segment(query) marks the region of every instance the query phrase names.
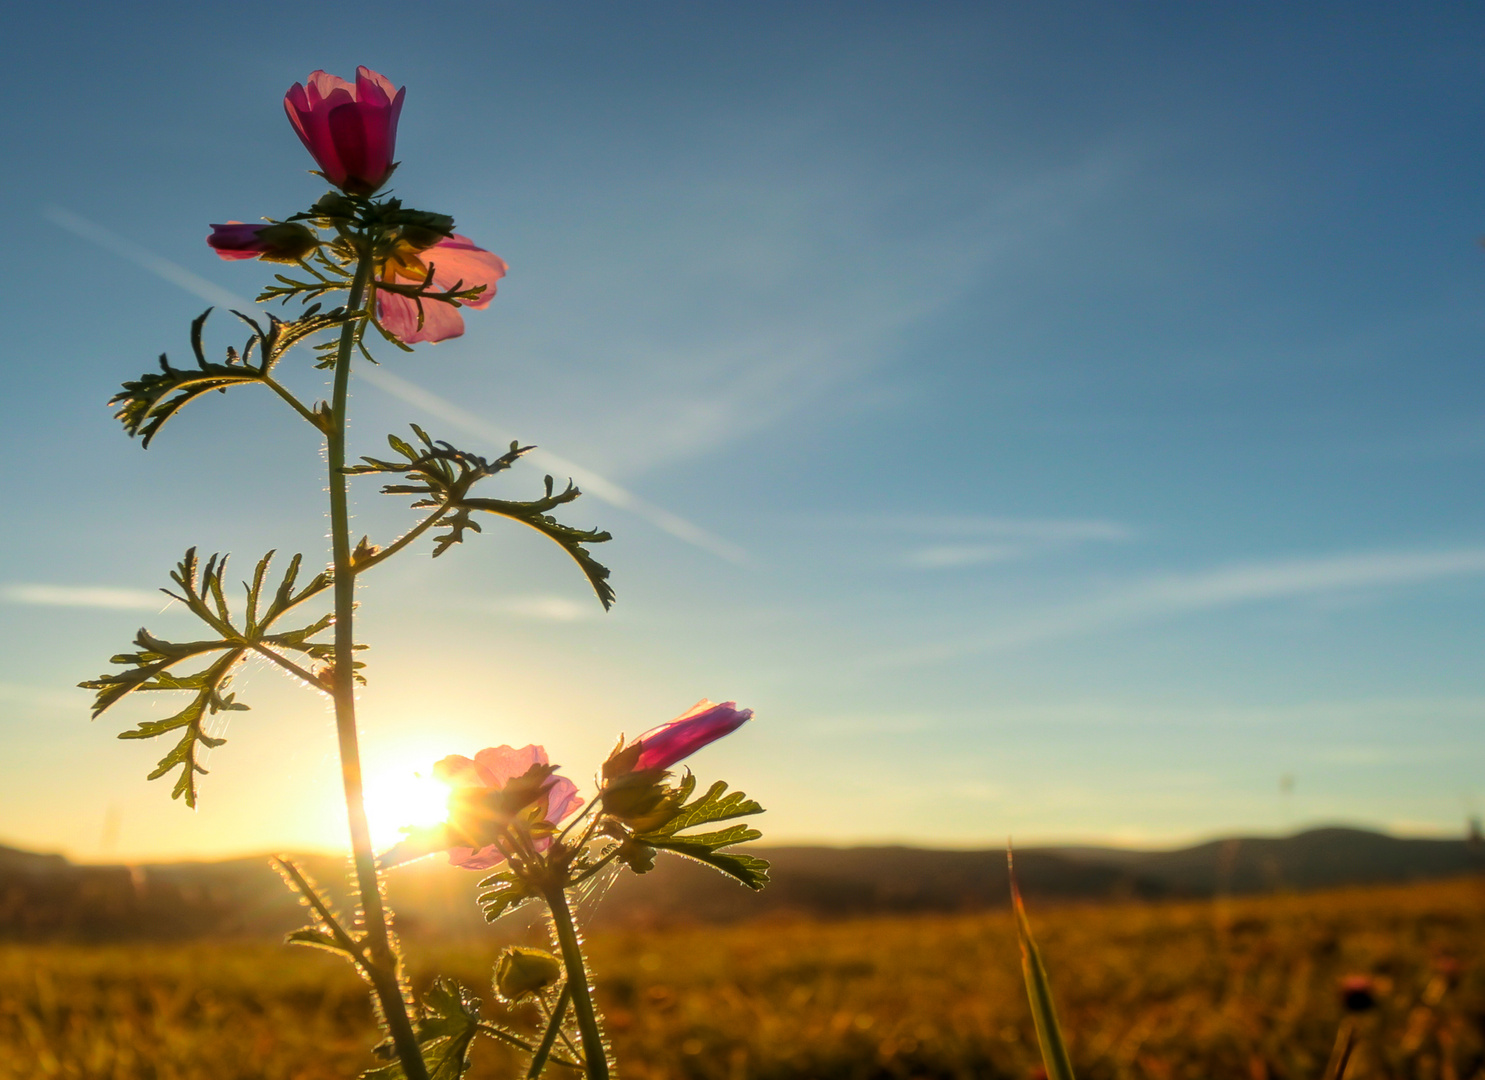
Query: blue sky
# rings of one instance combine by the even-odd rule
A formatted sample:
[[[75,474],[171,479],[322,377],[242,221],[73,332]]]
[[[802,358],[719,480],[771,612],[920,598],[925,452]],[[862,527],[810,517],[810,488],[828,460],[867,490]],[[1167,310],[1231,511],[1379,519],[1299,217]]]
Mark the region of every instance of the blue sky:
[[[406,87],[396,191],[508,259],[512,273],[463,339],[396,356],[354,392],[353,449],[371,453],[410,420],[473,450],[518,436],[547,455],[513,474],[508,491],[536,491],[543,470],[576,476],[589,492],[571,516],[606,528],[619,605],[605,617],[554,546],[498,527],[434,563],[421,554],[388,565],[361,598],[372,681],[362,698],[369,770],[387,777],[490,744],[544,741],[576,777],[589,776],[620,730],[635,734],[709,696],[755,707],[758,720],[693,763],[761,798],[770,839],[975,844],[1098,840],[1152,844],[1333,821],[1447,833],[1484,808],[1485,370],[1484,14],[1464,5],[898,4],[331,4],[266,5],[33,5],[0,45],[19,102],[0,119],[12,158],[0,179],[12,238],[0,308],[7,330],[0,608],[0,841],[113,860],[340,844],[333,728],[320,702],[254,667],[194,814],[142,779],[164,748],[112,738],[149,709],[89,723],[79,680],[99,674],[139,627],[188,636],[188,618],[152,596],[185,546],[234,552],[240,566],[270,548],[324,557],[321,451],[303,423],[251,390],[198,403],[142,452],[101,407],[118,383],[186,350],[186,323],[209,302],[255,294],[263,267],[219,262],[202,243],[208,222],[290,214],[323,190],[280,110],[283,91],[316,67],[347,75],[364,62]],[[357,526],[386,540],[413,518],[367,483],[356,498]],[[323,379],[301,363],[294,383],[314,397]]]

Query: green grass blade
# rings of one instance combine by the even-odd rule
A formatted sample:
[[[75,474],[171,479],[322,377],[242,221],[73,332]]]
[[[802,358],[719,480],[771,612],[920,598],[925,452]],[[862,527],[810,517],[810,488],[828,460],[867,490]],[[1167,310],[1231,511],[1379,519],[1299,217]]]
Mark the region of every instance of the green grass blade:
[[[1075,1080],[1070,1059],[1057,1017],[1047,973],[1034,939],[1023,901],[1015,878],[1012,854],[1008,847],[1008,874],[1025,981],[1036,1031],[1048,1080]]]
[[[1324,1080],[1343,1080],[1348,1063],[1355,1045],[1356,1031],[1352,1018],[1348,1016],[1343,1019],[1338,1030],[1334,1046],[1324,1076]]]

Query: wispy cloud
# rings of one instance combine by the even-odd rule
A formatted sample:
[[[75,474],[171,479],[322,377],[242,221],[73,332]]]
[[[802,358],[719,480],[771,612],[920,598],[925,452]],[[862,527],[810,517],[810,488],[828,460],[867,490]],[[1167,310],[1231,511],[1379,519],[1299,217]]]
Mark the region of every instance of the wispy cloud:
[[[10,584],[0,588],[0,597],[8,603],[37,606],[158,611],[172,601],[160,593],[132,589],[95,586],[65,586],[42,584]]]
[[[904,217],[903,207],[921,197],[924,176],[882,184],[866,183],[850,155],[807,153],[813,169],[776,176],[767,164],[827,138],[837,117],[828,109],[781,134],[775,117],[751,130],[729,129],[728,143],[755,151],[699,156],[717,162],[718,174],[695,173],[682,188],[636,189],[645,217],[666,226],[592,261],[587,273],[609,277],[572,282],[569,303],[584,309],[584,319],[568,319],[567,339],[518,343],[525,353],[551,358],[532,367],[529,398],[557,402],[583,419],[569,434],[577,445],[591,445],[610,471],[630,475],[737,443],[790,419],[810,422],[898,396],[880,375],[911,328],[1003,277],[1118,192],[1133,170],[1125,154],[1101,149],[1064,168],[1013,168],[953,202],[960,209]],[[1015,282],[994,294],[1012,307]],[[668,298],[660,309],[653,300],[657,288]]]
[[[905,566],[925,570],[944,570],[1005,562],[1090,543],[1116,543],[1133,541],[1139,534],[1135,528],[1124,523],[1103,519],[1059,518],[1016,518],[976,515],[837,515],[816,523],[831,530],[849,529],[854,535],[877,534],[905,540],[915,545],[895,556]]]
[[[472,600],[463,606],[534,621],[553,622],[572,622],[596,619],[602,615],[602,607],[591,599],[584,602],[565,597],[545,595],[526,596],[502,598],[485,601]]]
[[[739,564],[749,561],[744,549],[644,500],[597,473],[550,452],[537,449],[529,458],[556,474],[573,477],[588,494],[633,513],[680,540]],[[151,253],[115,233],[64,208],[50,205],[43,210],[44,216],[58,226],[133,263],[213,305],[246,311],[254,306],[252,302],[218,286],[170,260]],[[358,372],[365,380],[380,389],[439,418],[462,431],[500,444],[511,441],[509,433],[422,387],[381,370],[367,367]]]
[[[916,665],[993,652],[1201,611],[1251,603],[1358,590],[1419,585],[1438,580],[1485,574],[1485,546],[1444,551],[1363,553],[1228,566],[1204,572],[1153,577],[1082,603],[1066,605],[1036,613],[989,633],[962,640],[927,645],[897,652],[881,662]]]
[[[931,545],[909,552],[903,560],[910,566],[925,569],[955,568],[1013,560],[1021,557],[1027,552],[1023,546],[1004,544],[957,544],[953,545]]]
[[[1087,541],[1126,541],[1134,539],[1139,533],[1129,524],[1103,519],[1069,518],[1015,518],[973,515],[924,515],[872,518],[864,517],[856,520],[887,530],[950,537],[1015,539],[1054,543],[1073,543]]]

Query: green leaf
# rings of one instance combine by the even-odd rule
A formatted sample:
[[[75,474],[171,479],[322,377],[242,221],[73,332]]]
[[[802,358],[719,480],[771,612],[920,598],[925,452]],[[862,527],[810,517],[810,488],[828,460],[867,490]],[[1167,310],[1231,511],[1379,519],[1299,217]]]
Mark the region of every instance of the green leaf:
[[[186,680],[170,680],[177,685],[158,687],[174,689],[184,682],[199,687],[191,701],[180,712],[164,720],[142,722],[135,728],[118,734],[121,739],[153,738],[184,727],[184,733],[173,749],[162,758],[146,779],[158,779],[177,768],[182,769],[172,790],[172,798],[184,798],[187,807],[195,807],[198,794],[196,777],[208,773],[198,758],[201,752],[221,745],[227,740],[209,735],[206,730],[207,718],[224,709],[244,709],[220,692],[230,679],[228,672],[241,658],[245,649],[231,649],[202,672]],[[96,682],[81,685],[92,688],[99,686]]]
[[[607,580],[611,572],[593,557],[585,545],[606,542],[613,536],[605,530],[583,530],[561,524],[547,514],[548,510],[580,497],[581,491],[570,481],[564,491],[554,494],[554,480],[549,474],[545,479],[546,494],[543,498],[526,502],[488,499],[465,499],[458,506],[466,527],[474,526],[467,518],[467,511],[476,510],[503,516],[527,525],[556,542],[579,566],[605,609],[611,608],[615,598],[614,590]]]
[[[741,792],[726,793],[728,784],[718,780],[699,798],[683,806],[676,817],[657,829],[636,835],[633,839],[647,845],[699,861],[735,878],[748,887],[757,890],[767,884],[769,863],[755,856],[721,850],[760,838],[762,834],[752,827],[740,824],[709,832],[682,834],[683,830],[710,823],[762,812],[762,806]],[[680,789],[688,796],[695,787],[695,778],[688,774],[680,783]]]
[[[481,1029],[480,1000],[469,989],[448,979],[438,978],[425,996],[421,1016],[415,1025],[415,1033],[431,1080],[461,1080],[469,1066],[472,1042]],[[405,1080],[405,1072],[397,1060],[362,1074],[362,1080]],[[378,1054],[385,1055],[393,1051],[388,1042],[377,1047]]]
[[[1057,1017],[1047,973],[1035,941],[1015,876],[1012,855],[1008,848],[1008,869],[1013,907],[1025,981],[1036,1031],[1048,1080],[1074,1080],[1070,1059]]]
[[[736,879],[746,886],[756,891],[762,889],[769,881],[767,861],[751,855],[716,850],[712,845],[704,842],[693,842],[689,837],[672,837],[658,840],[646,838],[645,842],[653,846],[708,865]],[[748,839],[756,839],[760,834],[754,831]]]
[[[314,917],[314,924],[292,932],[286,936],[286,943],[303,945],[330,951],[342,956],[359,967],[365,962],[360,943],[345,927],[309,876],[291,860],[285,857],[277,857],[271,861],[290,888]]]
[[[717,781],[698,799],[682,807],[677,815],[663,826],[652,833],[643,834],[640,838],[652,843],[651,837],[669,835],[703,824],[765,812],[763,807],[740,791],[725,794],[729,785],[723,781]],[[681,782],[681,787],[688,795],[695,785],[694,777],[688,774]]]
[[[172,368],[165,353],[159,357],[160,372],[149,372],[125,384],[108,402],[109,407],[118,407],[117,416],[130,436],[140,436],[146,449],[161,427],[187,404],[211,390],[225,391],[232,386],[263,382],[286,349],[306,337],[344,321],[343,311],[320,315],[317,304],[292,322],[284,322],[269,314],[266,332],[253,318],[233,312],[255,330],[240,352],[234,348],[227,349],[225,363],[207,362],[202,341],[203,326],[213,309],[209,308],[192,322],[190,340],[197,367]],[[260,356],[256,366],[249,359],[256,348]]]
[[[126,668],[79,684],[96,692],[92,713],[94,719],[133,691],[186,691],[193,697],[181,710],[164,719],[143,721],[118,736],[125,739],[153,738],[182,730],[178,743],[160,761],[148,779],[160,778],[178,767],[181,771],[171,795],[194,808],[198,794],[196,777],[207,772],[200,762],[201,752],[225,742],[205,730],[210,716],[223,711],[247,711],[249,707],[226,691],[233,668],[258,645],[274,651],[300,652],[316,660],[334,660],[333,644],[310,640],[331,625],[328,614],[299,629],[270,633],[269,628],[290,609],[330,587],[331,575],[322,572],[302,588],[296,588],[300,556],[294,556],[265,611],[259,612],[273,551],[259,560],[251,581],[243,584],[247,595],[246,627],[235,626],[223,589],[227,558],[213,554],[201,567],[194,548],[189,549],[170,575],[179,591],[164,590],[221,636],[212,639],[177,643],[158,638],[142,627],[134,638],[138,652],[116,654],[111,662]],[[181,673],[170,670],[188,660],[219,654],[199,670]]]
[[[402,461],[364,457],[361,464],[345,468],[348,474],[401,473],[411,482],[385,485],[382,493],[415,496],[414,508],[439,507],[442,514],[435,514],[436,527],[444,531],[435,536],[434,557],[463,541],[466,533],[483,531],[471,515],[476,511],[490,513],[527,524],[560,545],[578,564],[606,610],[614,601],[614,591],[607,581],[609,570],[593,558],[586,545],[605,542],[612,538],[608,531],[579,529],[559,523],[547,512],[578,498],[582,492],[570,481],[564,491],[556,493],[553,477],[545,477],[545,495],[537,500],[519,501],[468,497],[468,492],[477,481],[506,470],[532,448],[512,441],[509,451],[493,461],[456,448],[444,441],[433,441],[421,427],[411,425],[421,448],[391,434],[387,442]]]
[[[510,871],[504,871],[489,876],[479,881],[476,888],[492,890],[478,896],[477,901],[487,922],[493,922],[508,912],[522,905],[536,896],[529,886]]]
[[[324,950],[357,962],[354,952],[348,951],[332,933],[313,927],[305,927],[286,934],[285,943],[296,944]]]

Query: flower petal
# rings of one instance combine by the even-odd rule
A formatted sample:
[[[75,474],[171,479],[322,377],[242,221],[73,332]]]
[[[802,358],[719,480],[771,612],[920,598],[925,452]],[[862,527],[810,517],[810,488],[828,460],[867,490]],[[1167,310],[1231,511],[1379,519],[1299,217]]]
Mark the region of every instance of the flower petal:
[[[451,865],[474,870],[485,870],[499,865],[505,861],[505,857],[494,844],[483,848],[457,847],[449,849],[449,861]]]
[[[466,237],[456,234],[450,238],[442,240],[420,254],[421,259],[434,267],[434,284],[438,289],[447,291],[457,284],[463,290],[482,285],[486,288],[475,300],[466,302],[465,306],[475,309],[484,309],[496,295],[496,283],[507,274],[508,267],[504,260],[490,252],[477,246]]]
[[[708,744],[732,732],[753,716],[752,709],[737,709],[735,702],[726,702],[718,705],[704,699],[681,716],[642,735],[637,741],[641,746],[641,752],[633,767],[634,771],[653,769],[666,769]]]
[[[389,108],[396,93],[396,89],[386,77],[362,65],[357,67],[356,78],[356,98],[360,102]]]
[[[532,766],[549,764],[548,755],[542,746],[531,744],[518,749],[504,745],[479,751],[475,757],[475,761],[482,774],[487,777],[486,784],[492,787],[503,787],[507,782],[528,772]]]
[[[583,805],[584,800],[578,793],[577,785],[566,776],[556,775],[552,778],[553,782],[547,791],[547,809],[543,819],[553,825],[558,825]]]
[[[355,94],[355,87],[344,79],[321,70],[315,70],[306,80],[307,95],[312,107],[332,97],[337,91],[342,92],[348,98],[354,100]]]
[[[424,325],[419,329],[417,304],[412,298],[379,290],[377,294],[378,318],[384,328],[406,344],[441,341],[460,336],[464,333],[464,321],[457,308],[450,304],[434,300],[423,300]]]

